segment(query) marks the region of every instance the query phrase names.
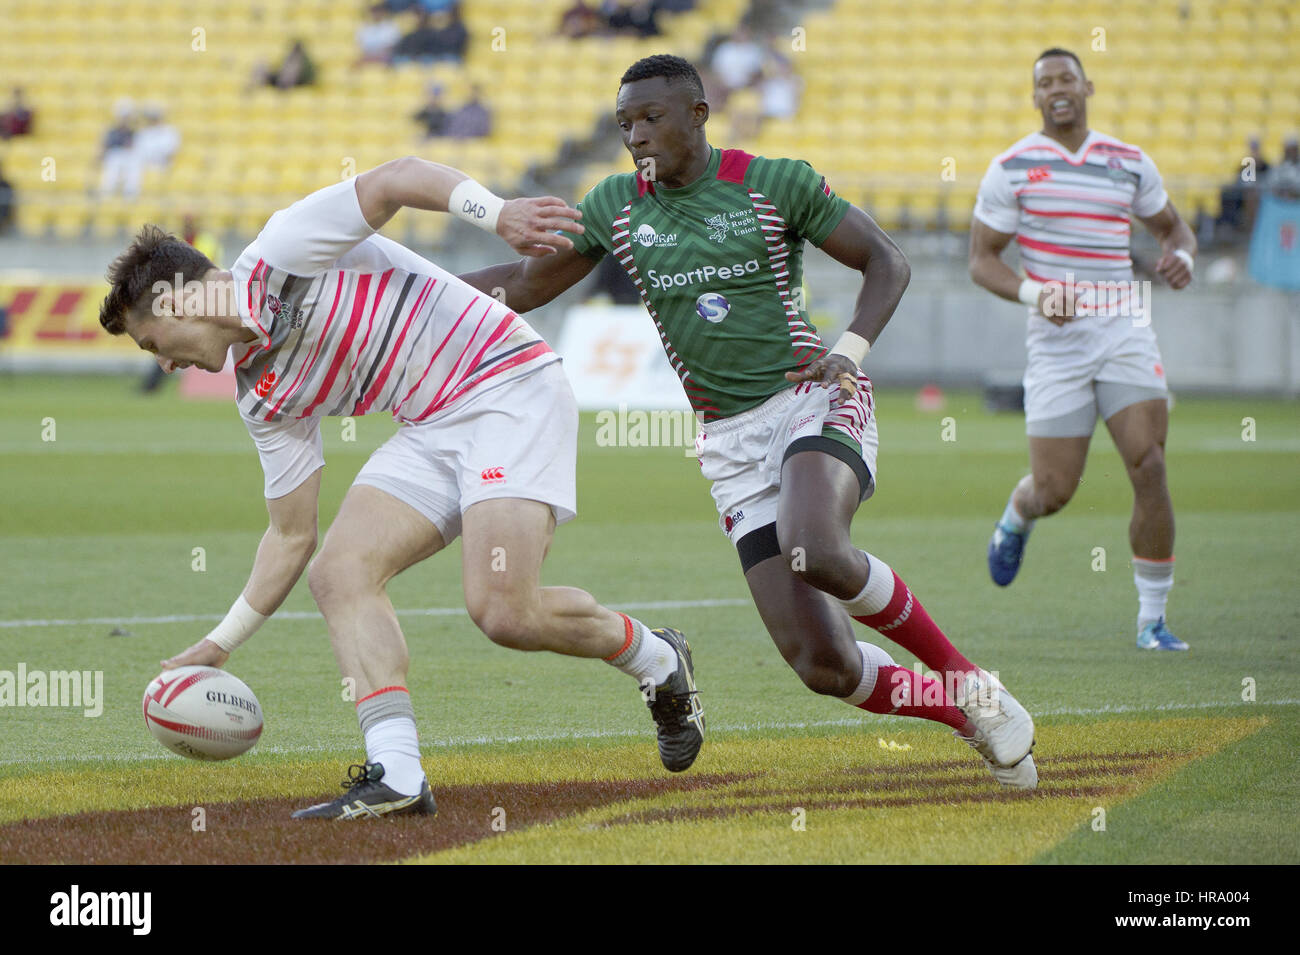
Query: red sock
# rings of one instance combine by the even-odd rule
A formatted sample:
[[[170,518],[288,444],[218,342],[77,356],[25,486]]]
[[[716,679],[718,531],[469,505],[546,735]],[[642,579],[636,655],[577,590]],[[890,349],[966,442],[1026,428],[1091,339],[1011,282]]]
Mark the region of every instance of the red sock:
[[[858,707],[873,713],[901,715],[940,722],[956,730],[962,730],[968,719],[946,695],[941,682],[928,674],[918,676],[914,671],[896,665],[879,667],[876,682],[870,696]]]
[[[894,588],[891,599],[883,611],[867,616],[855,616],[856,620],[876,630],[912,653],[931,669],[942,673],[971,671],[978,668],[956,649],[934,622],[904,582],[893,573]]]

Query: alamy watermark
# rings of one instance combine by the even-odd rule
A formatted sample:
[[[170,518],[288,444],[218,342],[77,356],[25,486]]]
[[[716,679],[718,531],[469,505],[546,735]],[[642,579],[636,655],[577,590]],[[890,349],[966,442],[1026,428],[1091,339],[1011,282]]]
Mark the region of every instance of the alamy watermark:
[[[1044,314],[1049,318],[1090,317],[1126,317],[1132,320],[1133,327],[1146,327],[1151,324],[1152,282],[1145,280],[1106,280],[1076,279],[1074,272],[1067,272],[1064,280],[1051,280],[1043,283],[1046,296],[1043,301]],[[1067,301],[1072,307],[1067,309]]]
[[[696,443],[703,428],[694,412],[677,410],[658,410],[650,411],[631,409],[624,403],[619,404],[617,411],[605,409],[596,413],[596,444],[601,447],[667,447],[682,448],[685,457],[697,457]]]
[[[891,685],[890,701],[893,707],[940,707],[955,703],[964,706],[987,708],[997,706],[1002,688],[996,671],[987,671],[987,678],[968,682],[970,674],[960,671],[952,671],[931,675],[919,662],[911,670],[901,669],[891,674]]]
[[[49,707],[82,708],[85,718],[99,717],[103,711],[103,671],[53,670],[28,669],[24,662],[19,662],[16,670],[0,669],[0,707]]]
[[[247,281],[232,277],[228,280],[185,280],[183,273],[176,273],[170,283],[163,280],[156,281],[151,288],[153,295],[151,310],[154,317],[169,313],[165,303],[171,301],[171,314],[191,316],[233,315],[237,313],[236,303],[242,300],[251,304],[256,315],[266,293],[266,284],[259,279]]]

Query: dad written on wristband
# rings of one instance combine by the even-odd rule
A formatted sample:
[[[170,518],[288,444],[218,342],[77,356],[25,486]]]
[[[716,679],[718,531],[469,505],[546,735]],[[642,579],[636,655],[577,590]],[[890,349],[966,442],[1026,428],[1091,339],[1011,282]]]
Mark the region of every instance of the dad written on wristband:
[[[454,215],[495,234],[498,220],[505,201],[474,180],[468,178],[458,183],[453,189],[448,200],[448,211]]]
[[[860,368],[863,360],[870,351],[871,345],[865,338],[846,330],[828,354],[837,354],[849,358]]]
[[[208,634],[206,638],[228,653],[232,652],[256,632],[268,618],[254,610],[247,602],[241,593],[224,619]]]

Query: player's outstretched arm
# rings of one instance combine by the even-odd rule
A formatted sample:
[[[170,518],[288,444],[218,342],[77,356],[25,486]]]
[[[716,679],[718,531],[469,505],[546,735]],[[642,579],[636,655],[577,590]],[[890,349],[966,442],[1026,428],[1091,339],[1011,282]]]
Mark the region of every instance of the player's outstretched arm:
[[[817,381],[826,386],[839,381],[843,398],[855,391],[860,362],[891,318],[910,280],[910,266],[901,250],[870,216],[851,205],[844,217],[820,247],[839,262],[864,274],[864,280],[848,330],[829,354],[797,372],[788,372],[785,377],[792,382]]]
[[[529,256],[544,256],[572,246],[572,240],[556,233],[560,229],[581,233],[580,212],[556,197],[544,197],[503,200],[462,172],[452,167],[414,157],[404,157],[384,164],[356,177],[357,198],[367,224],[377,231],[403,207],[452,213],[501,237],[519,253]]]
[[[319,468],[297,488],[285,496],[267,501],[270,524],[259,545],[250,577],[241,595],[227,616],[212,632],[180,654],[162,662],[164,670],[186,665],[222,666],[228,658],[231,651],[251,635],[282,603],[307,566],[317,544],[317,504],[321,475]]]
[[[597,264],[596,260],[575,250],[570,243],[570,248],[561,249],[552,255],[496,265],[459,275],[459,279],[477,289],[495,297],[517,313],[523,313],[547,303],[585,278]]]
[[[1161,244],[1162,256],[1156,265],[1156,272],[1174,289],[1182,289],[1191,283],[1194,259],[1199,248],[1193,231],[1169,202],[1155,216],[1140,218],[1144,225]]]

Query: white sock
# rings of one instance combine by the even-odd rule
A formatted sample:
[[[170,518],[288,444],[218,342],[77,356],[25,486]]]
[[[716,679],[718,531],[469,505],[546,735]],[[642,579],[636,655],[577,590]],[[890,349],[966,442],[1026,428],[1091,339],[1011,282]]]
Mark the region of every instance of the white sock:
[[[842,699],[851,706],[859,707],[870,697],[875,687],[881,667],[897,665],[891,656],[883,649],[874,645],[859,641],[857,645],[861,654],[863,669],[859,687],[849,696]]]
[[[852,617],[870,616],[882,612],[889,604],[893,596],[895,586],[893,570],[886,563],[873,555],[864,552],[869,564],[869,576],[861,592],[853,598],[839,601]]]
[[[411,796],[419,794],[425,775],[420,761],[418,738],[414,721],[405,717],[395,717],[370,725],[364,732],[368,762],[382,764],[384,768],[382,782],[402,795]]]
[[[1027,520],[1019,513],[1014,504],[1015,488],[1010,496],[999,523],[1018,533],[1026,533],[1031,530],[1034,522]]]
[[[1151,560],[1134,557],[1132,561],[1135,583],[1139,598],[1139,610],[1137,624],[1139,634],[1149,624],[1165,616],[1167,599],[1173,584],[1174,568],[1174,558],[1165,561]]]
[[[636,619],[624,616],[633,628],[632,640],[629,645],[615,656],[605,660],[643,685],[653,680],[653,686],[661,686],[677,671],[678,657],[675,648],[665,640],[651,632],[649,628]]]

